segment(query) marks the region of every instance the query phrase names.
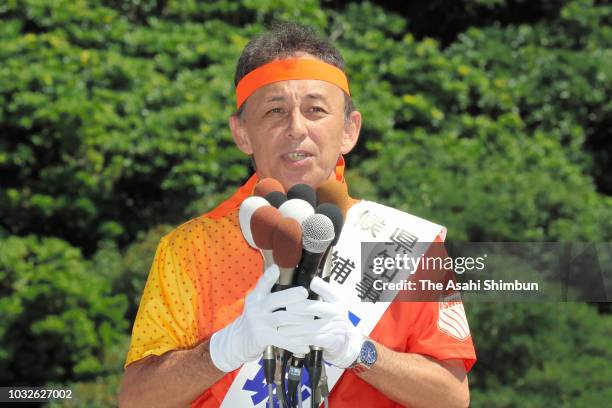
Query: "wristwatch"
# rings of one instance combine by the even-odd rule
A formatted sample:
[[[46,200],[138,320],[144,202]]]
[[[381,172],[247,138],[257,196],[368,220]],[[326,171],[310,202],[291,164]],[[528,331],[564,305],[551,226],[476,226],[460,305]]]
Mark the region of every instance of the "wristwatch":
[[[375,346],[373,342],[367,338],[364,338],[361,348],[360,352],[355,361],[350,367],[351,370],[356,373],[360,373],[368,370],[374,365],[377,360],[377,351]]]

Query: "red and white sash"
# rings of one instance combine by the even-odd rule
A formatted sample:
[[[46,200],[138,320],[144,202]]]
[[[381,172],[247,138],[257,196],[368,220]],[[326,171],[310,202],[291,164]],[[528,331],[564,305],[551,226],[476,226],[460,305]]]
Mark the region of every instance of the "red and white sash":
[[[369,335],[391,303],[379,301],[374,303],[362,301],[357,285],[361,280],[361,242],[386,242],[395,241],[400,237],[410,237],[410,242],[432,243],[438,235],[444,240],[447,231],[444,227],[407,213],[370,201],[361,201],[350,208],[338,244],[334,247],[335,258],[331,282],[350,313],[354,325],[365,335]],[[228,391],[222,403],[221,408],[267,407],[267,390],[259,361],[252,361],[243,365]],[[329,365],[326,370],[330,392],[345,370]],[[427,251],[428,245],[413,246],[419,253],[414,252],[411,256],[418,257]],[[262,390],[253,391],[253,384],[261,382]],[[310,406],[310,398],[303,400],[303,406]],[[266,397],[262,399],[262,391]]]

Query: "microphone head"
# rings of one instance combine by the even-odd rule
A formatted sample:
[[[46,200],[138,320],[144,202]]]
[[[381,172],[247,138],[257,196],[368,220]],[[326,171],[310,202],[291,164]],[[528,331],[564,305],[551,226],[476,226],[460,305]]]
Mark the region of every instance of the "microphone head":
[[[314,253],[321,253],[325,251],[334,238],[334,227],[332,221],[326,216],[322,214],[313,214],[302,222],[303,242],[303,248],[309,252]]]
[[[319,186],[316,192],[317,198],[319,203],[331,203],[337,205],[342,212],[344,218],[346,218],[346,214],[348,210],[349,206],[348,190],[346,185],[334,179],[335,180],[328,180]]]
[[[303,200],[294,198],[286,201],[279,208],[279,210],[284,217],[294,218],[301,224],[305,219],[314,214],[314,208],[307,202]]]
[[[254,196],[266,197],[269,193],[274,192],[280,192],[284,194],[285,192],[284,188],[281,183],[277,180],[273,178],[264,178],[257,183],[254,190]]]
[[[269,206],[265,206],[257,209],[253,214],[250,224],[254,243],[259,249],[266,250],[272,249],[272,238],[274,230],[279,223],[283,218],[279,211],[275,207]]]
[[[316,194],[312,187],[306,184],[296,184],[290,188],[287,192],[287,199],[301,199],[307,202],[314,208],[317,204],[317,199]]]
[[[300,224],[294,218],[283,218],[278,224],[273,232],[272,243],[273,258],[276,264],[281,268],[294,268],[299,262],[302,255],[302,230]]]
[[[269,206],[269,204],[264,198],[256,196],[251,196],[243,201],[240,207],[239,212],[239,221],[242,233],[244,237],[248,244],[252,247],[256,247],[255,243],[254,243],[251,231],[251,218],[254,212],[259,208],[265,206]]]
[[[277,191],[272,191],[265,196],[265,198],[273,207],[278,208],[286,201],[287,201],[287,198],[283,192]]]
[[[337,205],[330,203],[323,203],[316,207],[315,213],[322,214],[328,217],[331,221],[334,227],[334,238],[330,244],[332,246],[336,245],[338,241],[343,227],[344,221],[343,215],[340,209]]]

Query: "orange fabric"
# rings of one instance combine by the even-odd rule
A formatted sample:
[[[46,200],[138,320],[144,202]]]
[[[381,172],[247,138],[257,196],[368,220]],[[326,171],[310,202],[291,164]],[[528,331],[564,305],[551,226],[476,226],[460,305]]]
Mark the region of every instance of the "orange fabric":
[[[161,240],[147,281],[134,326],[126,365],[150,355],[160,355],[170,350],[191,347],[210,336],[236,319],[242,312],[245,295],[254,287],[263,270],[262,255],[246,243],[241,234],[238,216],[239,204],[252,193],[258,178],[255,174],[230,198],[212,211],[180,226]],[[437,303],[393,302],[371,334],[373,339],[395,350],[427,354],[439,359],[464,358],[466,370],[470,369],[475,360],[471,336],[467,341],[459,342],[437,330],[436,323],[438,308]],[[331,393],[330,404],[335,407],[363,406],[392,407],[398,406],[350,372],[346,372]],[[219,407],[238,371],[229,373],[203,393],[191,406],[196,407]],[[341,156],[337,164],[336,178],[344,183],[344,161]]]
[[[458,359],[463,360],[466,372],[469,372],[476,361],[475,351],[471,336],[461,341],[440,331],[437,326],[439,307],[439,302],[393,301],[371,333],[370,338],[395,351],[416,353],[433,357],[439,360]],[[350,408],[357,407],[398,408],[403,406],[389,399],[350,370],[346,370],[331,392],[329,402],[332,407]],[[444,242],[439,235],[434,242]],[[425,256],[435,256],[430,252]],[[442,247],[434,246],[436,251]]]
[[[337,67],[319,60],[311,59],[285,59],[274,61],[257,68],[246,75],[241,79],[236,88],[236,103],[238,110],[244,101],[259,88],[272,83],[287,80],[311,79],[322,80],[336,85],[350,95],[348,81],[344,72]]]

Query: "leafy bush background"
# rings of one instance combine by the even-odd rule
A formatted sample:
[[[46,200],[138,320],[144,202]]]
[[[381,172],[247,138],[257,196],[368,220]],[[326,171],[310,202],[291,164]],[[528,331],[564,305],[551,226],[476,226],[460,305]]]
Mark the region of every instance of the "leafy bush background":
[[[233,110],[233,67],[244,44],[274,19],[308,23],[333,39],[345,55],[355,102],[365,117],[359,147],[347,157],[352,193],[395,206],[448,226],[452,240],[610,241],[612,237],[612,104],[611,6],[593,1],[463,0],[372,4],[367,2],[262,0],[224,1],[8,1],[0,4],[0,302],[0,377],[5,384],[72,383],[80,391],[78,405],[113,406],[129,331],[157,241],[170,228],[211,208],[249,175],[248,161],[234,148],[226,121]],[[612,334],[611,317],[583,304],[506,305],[478,304],[467,308],[480,359],[471,376],[473,406],[603,406],[611,397],[609,338]]]

